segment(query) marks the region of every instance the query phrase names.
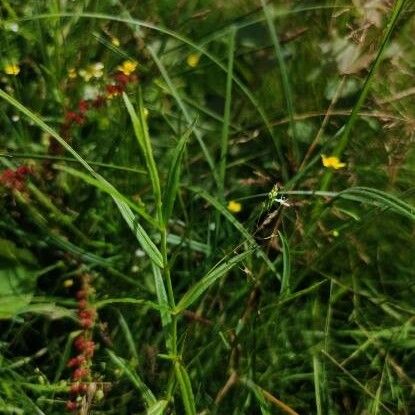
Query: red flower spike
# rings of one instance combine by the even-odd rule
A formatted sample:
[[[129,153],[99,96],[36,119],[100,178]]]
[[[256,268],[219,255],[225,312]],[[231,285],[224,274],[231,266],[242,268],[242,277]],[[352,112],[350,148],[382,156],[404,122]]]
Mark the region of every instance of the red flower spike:
[[[124,86],[117,84],[119,85],[115,85],[111,84],[106,86],[106,90],[108,94],[109,97],[120,95],[124,90]]]
[[[90,105],[88,101],[86,100],[80,100],[78,106],[80,113],[82,113],[82,114],[89,110]]]
[[[83,329],[88,329],[92,327],[94,323],[93,322],[91,319],[81,319],[80,322],[81,327],[85,328]]]
[[[76,367],[80,366],[85,362],[85,358],[83,355],[79,355],[79,356],[73,358],[69,360],[67,366],[71,368],[72,367]]]
[[[80,336],[76,338],[74,342],[74,345],[77,350],[82,351],[84,350],[86,341],[84,337]]]
[[[76,297],[78,300],[85,299],[86,299],[87,295],[87,294],[86,290],[80,290],[76,293]]]
[[[80,380],[88,376],[90,372],[89,371],[87,368],[78,368],[73,372],[72,376],[73,380]]]
[[[78,307],[81,311],[82,310],[86,308],[88,304],[86,300],[84,299],[82,299],[78,301]]]
[[[122,72],[116,72],[113,77],[117,83],[123,86],[126,86],[130,81],[130,77]]]
[[[73,401],[67,401],[66,404],[66,409],[71,412],[76,410],[77,408],[77,403]]]

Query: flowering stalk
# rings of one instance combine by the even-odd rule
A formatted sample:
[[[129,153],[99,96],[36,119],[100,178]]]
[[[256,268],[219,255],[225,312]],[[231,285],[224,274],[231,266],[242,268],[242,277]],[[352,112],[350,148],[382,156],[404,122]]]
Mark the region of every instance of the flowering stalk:
[[[93,357],[96,345],[93,340],[93,330],[96,320],[97,313],[95,308],[91,305],[90,300],[94,293],[91,283],[91,275],[84,274],[80,276],[81,284],[80,288],[76,293],[78,318],[81,332],[74,342],[74,347],[77,351],[77,355],[69,360],[67,366],[72,369],[72,383],[70,389],[70,398],[66,404],[68,411],[77,411],[86,402],[92,379],[91,369]]]
[[[108,101],[122,94],[130,83],[136,82],[138,78],[134,72],[136,68],[137,64],[131,61],[125,61],[122,65],[118,66],[116,72],[111,75],[112,81],[104,86],[104,90],[93,99],[82,99],[78,102],[77,109],[67,111],[64,115],[64,119],[60,128],[60,134],[66,141],[70,140],[71,130],[76,125],[81,126],[87,121],[90,110],[102,108]],[[50,145],[49,151],[54,154],[58,154],[62,151],[61,147],[56,145],[54,139]]]
[[[14,169],[8,169],[4,170],[0,176],[0,184],[9,189],[21,191],[25,189],[26,180],[28,176],[33,174],[33,171],[31,167],[24,165],[22,165],[17,168],[13,170]]]

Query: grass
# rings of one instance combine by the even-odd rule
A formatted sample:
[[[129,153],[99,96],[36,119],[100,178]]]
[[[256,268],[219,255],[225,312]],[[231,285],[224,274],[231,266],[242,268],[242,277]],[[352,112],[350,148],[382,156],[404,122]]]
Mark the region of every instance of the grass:
[[[159,415],[282,414],[412,414],[415,408],[413,266],[415,203],[415,177],[413,81],[413,9],[411,2],[263,1],[157,1],[140,4],[129,0],[109,2],[23,2],[1,0],[0,116],[0,414],[62,414],[73,404],[75,414]],[[346,165],[338,169],[323,166],[322,155],[335,157]],[[78,364],[84,375],[67,366],[78,353],[84,360]],[[78,339],[93,341],[92,354]]]

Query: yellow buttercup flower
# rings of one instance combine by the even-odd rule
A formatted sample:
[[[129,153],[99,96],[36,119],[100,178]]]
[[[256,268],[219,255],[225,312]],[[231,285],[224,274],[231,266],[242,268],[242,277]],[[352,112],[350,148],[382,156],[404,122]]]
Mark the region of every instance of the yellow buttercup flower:
[[[101,78],[103,75],[104,64],[100,62],[96,62],[96,63],[90,65],[86,68],[79,71],[79,75],[87,82],[92,78]]]
[[[68,279],[66,280],[65,280],[63,284],[65,288],[69,288],[73,286],[74,284],[74,283],[73,279]]]
[[[114,46],[118,47],[120,46],[120,42],[118,38],[117,37],[113,37],[111,38],[111,42]]]
[[[117,67],[117,69],[123,73],[128,76],[136,70],[138,63],[134,61],[128,60],[127,60]]]
[[[346,163],[340,161],[340,159],[336,156],[327,156],[323,154],[324,155],[321,155],[323,166],[327,168],[340,169],[345,167],[346,165]]]
[[[77,73],[75,68],[70,68],[68,71],[68,77],[71,79],[73,79],[77,77]]]
[[[4,66],[4,70],[5,74],[9,75],[16,76],[20,73],[20,69],[19,65],[15,64],[8,64]]]
[[[228,210],[233,213],[238,213],[242,210],[242,206],[241,203],[237,202],[233,200],[232,200],[228,202],[227,208]]]
[[[191,67],[191,68],[195,68],[198,64],[200,60],[200,55],[195,53],[188,55],[187,60],[187,65]]]

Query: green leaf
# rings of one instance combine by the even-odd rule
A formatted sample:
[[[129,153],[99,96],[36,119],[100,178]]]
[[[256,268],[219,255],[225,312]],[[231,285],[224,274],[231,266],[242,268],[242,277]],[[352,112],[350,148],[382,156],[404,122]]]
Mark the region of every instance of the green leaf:
[[[36,259],[30,251],[26,249],[17,247],[14,242],[4,239],[0,238],[0,258],[7,260],[14,263],[18,263],[22,262],[29,265],[34,265],[37,263]]]
[[[63,171],[75,177],[79,178],[86,183],[91,185],[104,192],[110,195],[114,199],[116,199],[125,204],[129,206],[133,211],[139,215],[154,227],[158,227],[157,222],[140,206],[133,202],[129,199],[117,191],[114,192],[114,187],[100,181],[76,169],[67,166],[55,164],[53,167],[58,170]]]
[[[130,228],[132,230],[144,251],[148,254],[153,263],[163,269],[163,263],[162,256],[160,252],[150,238],[146,232],[142,227],[133,213],[129,206],[123,202],[114,199],[124,219]]]
[[[164,400],[160,400],[149,408],[146,413],[146,415],[162,415],[164,412],[168,404],[168,401]]]
[[[190,129],[183,134],[179,140],[173,153],[167,177],[163,199],[163,220],[166,225],[172,213],[176,197],[177,192],[179,187],[179,181],[182,161],[185,149],[186,144],[192,130]]]
[[[186,370],[179,361],[176,361],[174,366],[176,377],[178,381],[185,410],[186,415],[196,415],[196,410],[194,397],[190,380]]]
[[[160,268],[153,264],[152,267],[156,292],[158,303],[160,310],[160,314],[163,328],[166,335],[166,345],[168,350],[171,350],[172,346],[172,339],[168,327],[170,327],[172,323],[172,320],[170,312],[170,308],[169,304],[166,290],[162,276],[160,270]]]
[[[278,233],[282,243],[283,259],[283,274],[281,284],[281,293],[290,294],[290,289],[291,267],[291,263],[289,243],[283,234],[278,231]]]
[[[233,268],[237,264],[249,255],[252,254],[252,251],[246,251],[238,255],[223,263],[215,268],[211,269],[207,274],[185,293],[175,308],[173,313],[179,313],[186,309],[198,299],[209,287]]]
[[[415,221],[415,208],[407,203],[401,200],[395,196],[377,189],[365,187],[352,187],[339,193],[338,196],[342,198],[371,204],[386,209],[390,209],[397,213],[410,219]]]
[[[153,393],[137,374],[131,370],[125,362],[113,352],[107,349],[106,351],[110,358],[117,367],[122,370],[129,379],[141,394],[147,406],[150,407],[157,403],[157,401]]]
[[[20,265],[19,266],[15,266],[0,268],[0,319],[7,319],[12,318],[21,312],[30,303],[35,285],[36,277],[34,273],[29,271]]]
[[[140,90],[139,99],[139,105],[138,116],[132,104],[127,95],[123,92],[123,99],[132,122],[135,135],[144,157],[147,169],[150,179],[152,185],[153,193],[156,203],[159,205],[161,204],[161,194],[159,176],[153,154],[151,142],[149,135],[141,92]],[[161,212],[161,206],[159,206],[157,212]],[[163,218],[159,217],[158,220],[161,222]]]

